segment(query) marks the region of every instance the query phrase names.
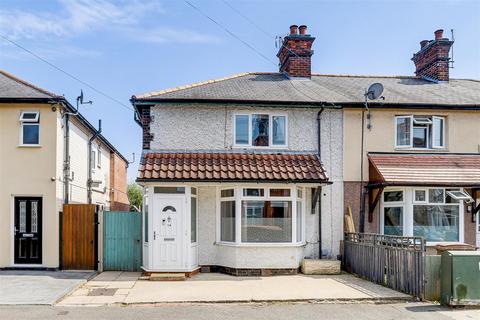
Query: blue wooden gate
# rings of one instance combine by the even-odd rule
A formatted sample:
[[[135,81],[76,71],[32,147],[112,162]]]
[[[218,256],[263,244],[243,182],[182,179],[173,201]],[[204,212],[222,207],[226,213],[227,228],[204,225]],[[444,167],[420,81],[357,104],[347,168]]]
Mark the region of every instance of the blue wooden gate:
[[[103,270],[128,271],[139,271],[142,261],[142,248],[141,241],[142,237],[141,233],[142,227],[141,213],[133,212],[105,211],[103,220],[104,224],[103,265]]]

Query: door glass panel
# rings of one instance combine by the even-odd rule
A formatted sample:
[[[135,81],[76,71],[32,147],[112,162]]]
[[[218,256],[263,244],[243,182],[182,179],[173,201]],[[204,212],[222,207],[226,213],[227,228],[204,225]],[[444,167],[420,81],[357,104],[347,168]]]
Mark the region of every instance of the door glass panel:
[[[33,233],[37,233],[38,231],[38,202],[36,201],[32,201],[31,204],[31,232]]]
[[[384,207],[384,234],[387,235],[399,235],[399,236],[403,235],[403,207]]]
[[[21,233],[25,233],[26,231],[26,201],[20,201],[19,204],[19,232]]]

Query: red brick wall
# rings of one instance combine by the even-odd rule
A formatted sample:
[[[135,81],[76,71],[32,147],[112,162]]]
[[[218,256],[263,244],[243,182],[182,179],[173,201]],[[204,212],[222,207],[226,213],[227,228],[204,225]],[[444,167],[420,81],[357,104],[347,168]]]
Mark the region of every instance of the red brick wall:
[[[311,77],[311,55],[314,53],[311,49],[313,42],[316,38],[306,35],[304,36],[289,36],[285,37],[283,44],[277,55],[280,62],[280,72],[286,72],[291,77]]]
[[[110,159],[110,189],[111,187],[110,196],[110,211],[129,211],[130,208],[127,193],[127,168],[128,164],[117,154],[112,152]]]

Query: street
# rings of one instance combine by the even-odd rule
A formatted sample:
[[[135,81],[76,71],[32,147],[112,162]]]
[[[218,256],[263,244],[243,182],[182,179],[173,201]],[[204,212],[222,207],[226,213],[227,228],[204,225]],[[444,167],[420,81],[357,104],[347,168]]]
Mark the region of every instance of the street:
[[[400,319],[444,320],[451,319],[459,320],[472,319],[480,319],[480,310],[464,310],[460,309],[452,310],[436,305],[424,303],[378,304],[327,304],[305,303],[264,303],[260,304],[163,304],[157,305],[94,307],[61,307],[39,306],[24,306],[0,307],[0,319],[4,320],[17,319],[66,319],[142,319],[211,320],[220,319],[224,320],[249,319],[293,319],[297,320],[327,318],[332,320],[373,319],[377,320]]]

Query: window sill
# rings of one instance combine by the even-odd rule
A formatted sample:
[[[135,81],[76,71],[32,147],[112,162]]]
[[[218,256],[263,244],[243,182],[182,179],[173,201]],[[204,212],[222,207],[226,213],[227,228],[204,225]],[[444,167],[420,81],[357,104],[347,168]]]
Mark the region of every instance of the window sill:
[[[215,245],[221,246],[234,247],[301,247],[306,245],[306,243],[305,242],[295,243],[242,243],[236,244],[238,243],[222,242],[215,242]]]
[[[21,148],[40,148],[43,146],[39,144],[19,144],[18,147]]]
[[[448,149],[446,148],[421,148],[403,147],[396,147],[395,146],[394,151],[410,151],[408,152],[416,151],[423,152],[428,151],[433,152],[437,151],[438,152],[448,152]]]

